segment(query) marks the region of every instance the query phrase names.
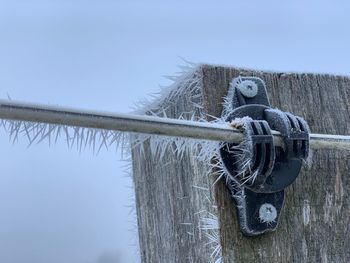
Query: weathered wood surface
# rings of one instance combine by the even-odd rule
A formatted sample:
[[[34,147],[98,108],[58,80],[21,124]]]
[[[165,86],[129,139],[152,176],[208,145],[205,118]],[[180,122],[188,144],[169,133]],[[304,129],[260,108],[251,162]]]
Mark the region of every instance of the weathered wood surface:
[[[214,193],[219,215],[223,262],[245,263],[250,262],[306,262],[341,263],[350,262],[350,152],[321,150],[314,151],[312,164],[310,168],[305,167],[294,184],[287,189],[285,204],[277,231],[258,237],[252,238],[245,237],[240,233],[233,202],[223,182],[217,183]],[[181,161],[169,152],[163,160],[149,158],[149,148],[146,144],[144,156],[133,150],[133,167],[142,262],[210,262],[210,250],[206,244],[208,240],[199,229],[201,211],[216,213],[212,202],[207,200],[212,195],[210,191],[200,190],[194,186],[211,189],[212,179],[203,177],[206,167],[188,154]],[[222,98],[226,95],[231,79],[239,75],[258,76],[265,81],[272,106],[305,117],[314,133],[350,134],[350,79],[346,77],[326,75],[302,74],[290,74],[244,70],[225,67],[203,66],[199,69],[202,76],[202,101],[205,113],[220,117],[222,109]],[[171,117],[178,117],[182,112],[190,109],[185,97],[170,107],[167,113]]]
[[[206,174],[206,168],[195,157],[185,153],[181,160],[168,149],[163,158],[152,155],[149,142],[145,142],[142,155],[137,147],[132,151],[133,167],[133,175],[135,188],[137,213],[139,232],[140,251],[142,262],[152,263],[159,262],[169,263],[174,262],[209,262],[213,250],[208,243],[208,239],[200,229],[201,223],[201,218],[209,216],[209,213],[215,213],[213,206],[215,204],[211,197],[210,187],[212,184]],[[194,114],[198,117],[200,113],[193,106],[193,102],[200,104],[202,99],[200,97],[192,98],[186,94],[182,94],[170,102],[165,102],[164,109],[168,117],[177,118],[181,117],[190,118]],[[195,85],[192,83],[186,83],[183,85]]]
[[[310,169],[304,168],[294,184],[287,189],[285,205],[280,219],[280,223],[276,232],[253,238],[244,237],[239,231],[236,213],[229,195],[223,183],[219,184],[216,190],[216,198],[219,208],[221,228],[221,240],[224,262],[244,263],[249,262],[302,262],[343,263],[350,262],[350,152],[321,150],[323,151],[314,151],[312,165]],[[271,105],[284,111],[289,111],[306,119],[313,133],[350,134],[350,79],[345,77],[326,75],[302,74],[289,74],[241,70],[229,68],[205,66],[203,70],[203,90],[206,112],[215,116],[220,115],[222,96],[226,95],[229,83],[236,75],[257,76],[263,79],[266,84]]]

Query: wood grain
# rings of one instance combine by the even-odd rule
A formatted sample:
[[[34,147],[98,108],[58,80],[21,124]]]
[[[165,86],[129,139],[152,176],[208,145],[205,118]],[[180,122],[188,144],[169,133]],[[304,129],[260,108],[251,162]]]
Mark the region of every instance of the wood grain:
[[[133,175],[135,188],[140,248],[142,262],[152,263],[159,262],[209,262],[213,248],[204,232],[200,229],[202,224],[201,219],[215,212],[213,206],[215,202],[211,195],[211,179],[207,175],[207,167],[201,163],[193,156],[187,153],[180,160],[169,148],[162,159],[158,156],[152,157],[148,141],[144,146],[144,155],[140,154],[139,147],[132,150],[133,168]],[[193,99],[184,94],[174,100],[168,101],[163,106],[168,117],[178,118],[187,112],[191,118],[193,112],[199,117],[198,109],[193,108]],[[200,99],[195,103],[200,103]]]
[[[341,263],[350,262],[350,160],[350,152],[318,150],[314,152],[311,168],[304,168],[294,184],[286,190],[286,201],[277,231],[255,238],[244,237],[239,231],[236,213],[225,185],[221,182],[216,189],[216,198],[219,208],[221,228],[221,240],[224,262],[322,262],[326,263],[334,262]],[[314,133],[350,134],[350,79],[345,77],[326,75],[304,74],[291,74],[255,71],[221,67],[203,66],[203,93],[206,113],[219,117],[221,110],[222,96],[226,95],[228,85],[232,78],[239,75],[246,76],[258,76],[265,81],[272,106],[305,117]]]
[[[258,262],[300,262],[345,263],[350,261],[350,153],[343,151],[318,150],[313,152],[313,161],[309,168],[305,166],[296,181],[287,189],[285,203],[277,231],[258,237],[245,237],[240,233],[233,202],[223,182],[216,184],[214,193],[211,190],[212,178],[204,177],[206,167],[188,153],[181,161],[168,151],[164,159],[150,158],[149,144],[145,143],[145,155],[140,154],[137,150],[133,151],[133,168],[140,242],[140,247],[142,262],[210,262],[211,248],[207,246],[208,240],[199,228],[201,211],[216,213],[212,205],[217,205],[220,224],[220,234],[223,258],[223,262],[237,263]],[[265,80],[271,105],[284,111],[289,111],[306,119],[313,133],[350,134],[350,79],[346,77],[320,74],[293,74],[257,71],[218,66],[204,65],[199,69],[202,76],[202,100],[205,113],[214,116],[220,116],[222,109],[222,99],[226,95],[231,79],[237,76],[257,76]],[[192,110],[189,101],[185,98],[168,105],[167,116],[177,118],[182,112]],[[209,190],[199,190],[198,186],[204,188]],[[210,199],[215,196],[215,203]]]

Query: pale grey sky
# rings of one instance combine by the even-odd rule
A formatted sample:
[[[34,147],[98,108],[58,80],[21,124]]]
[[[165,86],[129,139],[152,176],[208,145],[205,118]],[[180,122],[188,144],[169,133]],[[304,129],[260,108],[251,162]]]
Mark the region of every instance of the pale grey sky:
[[[9,95],[11,99],[128,113],[135,102],[158,90],[158,85],[170,84],[162,76],[176,73],[183,58],[190,61],[232,65],[269,70],[323,72],[350,75],[350,21],[348,1],[284,1],[243,1],[179,1],[152,0],[144,1],[80,0],[74,1],[56,0],[0,0],[0,98],[5,98]],[[14,144],[10,143],[4,131],[0,131],[0,154],[1,158],[0,191],[0,263],[93,263],[132,262],[137,260],[134,236],[133,218],[129,213],[133,193],[131,179],[125,175],[119,153],[113,150],[100,152],[97,156],[88,150],[80,153],[74,149],[69,150],[63,142],[49,146],[45,143],[28,147],[25,138]]]

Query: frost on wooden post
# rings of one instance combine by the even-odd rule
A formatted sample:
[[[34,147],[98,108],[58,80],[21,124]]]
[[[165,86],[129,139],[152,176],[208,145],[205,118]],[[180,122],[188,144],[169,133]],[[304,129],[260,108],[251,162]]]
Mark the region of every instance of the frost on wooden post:
[[[136,109],[136,113],[144,114],[167,118],[169,116],[186,120],[206,122],[206,116],[203,111],[202,90],[202,72],[199,65],[194,67],[185,67],[178,77],[170,78],[175,81],[171,86],[162,89],[153,100],[144,102]],[[172,153],[178,161],[188,156],[191,156],[196,159],[200,166],[206,167],[204,177],[209,176],[213,170],[219,167],[218,163],[213,163],[212,161],[219,151],[220,145],[219,143],[211,141],[161,136],[135,135],[131,141],[132,145],[137,147],[137,151],[141,154],[145,154],[143,147],[143,142],[148,141],[151,157],[160,160],[167,154]],[[193,185],[193,191],[198,191],[200,196],[204,196],[207,203],[203,209],[194,213],[199,217],[198,224],[194,222],[182,222],[183,227],[198,228],[208,241],[202,245],[211,251],[211,257],[208,261],[217,263],[221,262],[221,245],[219,233],[219,226],[215,202],[212,198],[211,193],[211,189],[207,188],[208,185]],[[186,110],[179,112],[178,105],[183,105]],[[210,211],[206,210],[206,207],[211,207]],[[187,233],[192,236],[192,230]],[[219,119],[214,122],[220,122],[223,120]]]
[[[203,110],[202,96],[202,81],[201,70],[194,68],[182,74],[170,89],[164,91],[158,96],[162,98],[143,105],[144,113],[166,118],[170,116],[193,121],[207,121],[206,116]],[[162,159],[169,151],[179,159],[189,155],[195,158],[201,166],[206,167],[204,176],[208,176],[213,174],[217,175],[217,181],[224,177],[234,179],[231,174],[227,172],[220,156],[220,148],[226,144],[216,142],[201,140],[178,138],[172,138],[161,136],[146,137],[148,141],[151,154],[156,160]],[[221,244],[218,217],[215,202],[210,198],[211,189],[206,189],[200,186],[192,186],[198,191],[206,191],[205,195],[214,209],[197,211],[200,218],[199,228],[209,240],[206,244],[211,251],[211,262],[221,262]],[[230,149],[236,153],[241,163],[241,169],[237,172],[238,176],[248,174],[251,167],[252,160],[251,153],[252,143],[249,139],[249,134],[245,134],[246,140]],[[232,110],[232,100],[234,95],[232,86],[223,102],[224,109],[221,117],[214,119],[213,123],[224,123],[228,115]],[[246,132],[245,127],[250,118],[243,118],[241,119],[236,119],[231,125]],[[145,154],[142,147],[145,137],[142,136],[133,140],[134,143],[140,146],[139,153]],[[180,112],[177,111],[179,104],[186,105],[186,112]],[[256,174],[247,177],[243,184],[255,180]],[[237,189],[235,198],[239,202],[242,193],[241,189]],[[191,225],[191,222],[183,222],[183,225]]]

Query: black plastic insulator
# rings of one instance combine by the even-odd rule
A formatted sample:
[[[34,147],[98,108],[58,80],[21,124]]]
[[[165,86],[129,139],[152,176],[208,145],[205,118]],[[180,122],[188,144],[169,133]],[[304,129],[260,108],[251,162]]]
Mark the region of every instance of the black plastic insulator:
[[[265,181],[273,169],[275,157],[275,148],[273,142],[273,137],[268,123],[264,121],[253,120],[246,123],[245,128],[245,132],[247,135],[247,141],[241,147],[237,144],[228,144],[224,147],[221,148],[221,154],[223,162],[235,181],[241,185],[245,185],[251,188],[259,188]],[[241,148],[246,147],[249,149]]]
[[[239,216],[240,228],[243,234],[250,236],[258,235],[268,231],[272,231],[276,229],[284,200],[284,189],[294,182],[300,172],[303,162],[309,155],[309,128],[305,120],[290,113],[271,108],[267,95],[265,84],[261,79],[254,77],[238,77],[232,81],[230,93],[232,101],[226,103],[226,107],[223,113],[226,117],[226,121],[231,123],[238,119],[243,122],[244,140],[241,144],[224,143],[220,149],[221,159],[225,169],[226,184],[235,202]],[[283,146],[275,146],[271,130],[280,131],[284,144]],[[264,218],[264,212],[261,216],[260,210],[264,207],[274,208],[275,218]],[[245,86],[240,86],[243,81],[247,81]],[[249,88],[254,86],[254,92]]]

